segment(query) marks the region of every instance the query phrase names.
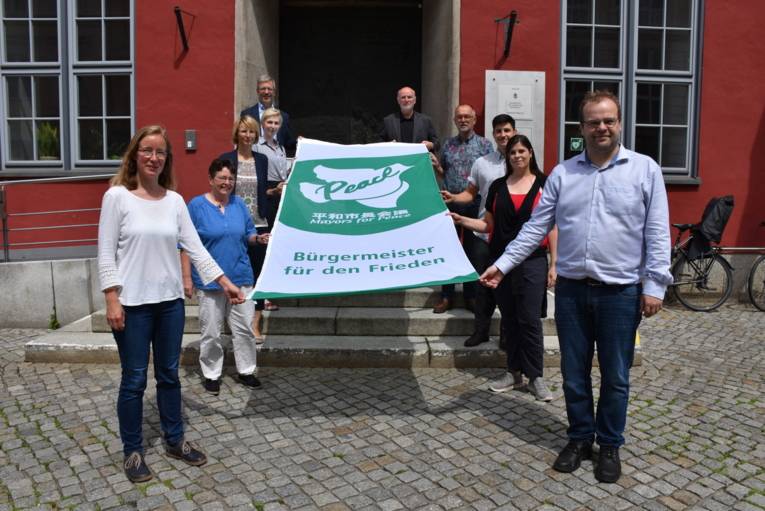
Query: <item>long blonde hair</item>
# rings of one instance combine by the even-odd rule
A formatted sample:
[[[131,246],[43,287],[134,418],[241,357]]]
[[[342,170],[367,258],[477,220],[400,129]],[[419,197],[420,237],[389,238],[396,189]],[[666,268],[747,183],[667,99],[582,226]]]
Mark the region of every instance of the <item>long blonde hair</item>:
[[[157,125],[149,125],[138,130],[131,140],[123,156],[121,165],[117,174],[110,179],[110,186],[124,186],[129,190],[133,190],[137,188],[138,184],[136,159],[140,143],[145,137],[153,135],[161,135],[165,141],[166,147],[166,156],[163,168],[158,179],[158,184],[164,188],[170,190],[175,190],[175,183],[172,169],[173,165],[173,159],[171,145],[165,129],[161,126]]]

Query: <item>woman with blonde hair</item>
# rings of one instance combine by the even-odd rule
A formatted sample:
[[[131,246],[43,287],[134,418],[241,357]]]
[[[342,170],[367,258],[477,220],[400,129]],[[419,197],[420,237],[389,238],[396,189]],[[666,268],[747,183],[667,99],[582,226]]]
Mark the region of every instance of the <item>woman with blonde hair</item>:
[[[232,172],[236,175],[235,192],[242,199],[249,210],[256,228],[268,230],[268,220],[269,200],[267,193],[268,157],[255,151],[254,146],[259,140],[260,127],[257,119],[245,114],[234,122],[232,132],[232,142],[237,146],[234,150],[221,154],[218,159],[231,161],[232,165]],[[249,245],[248,254],[256,281],[264,264],[266,248],[263,244]],[[255,315],[253,321],[253,329],[256,340],[260,343],[264,342],[261,328],[262,312],[266,308],[264,300],[257,300],[255,306]]]
[[[185,439],[181,407],[181,387],[178,370],[185,317],[181,271],[178,245],[183,247],[205,282],[217,281],[231,303],[241,303],[244,299],[242,292],[224,274],[202,245],[190,218],[183,198],[174,191],[172,149],[165,130],[159,126],[148,126],[139,130],[129,143],[120,169],[103,198],[98,233],[98,272],[106,303],[106,316],[118,347],[122,373],[117,405],[117,411],[124,455],[124,471],[130,481],[139,482],[151,479],[152,475],[144,460],[142,427],[143,395],[146,386],[150,348],[152,352],[157,392],[157,402],[167,455],[196,466],[206,463],[206,455]]]
[[[269,198],[268,225],[273,227],[278,210],[284,185],[291,169],[287,159],[285,149],[277,140],[277,134],[282,124],[282,116],[279,110],[273,107],[265,110],[261,117],[261,124],[263,128],[263,136],[255,146],[254,151],[263,154],[268,158],[268,173],[267,194]]]

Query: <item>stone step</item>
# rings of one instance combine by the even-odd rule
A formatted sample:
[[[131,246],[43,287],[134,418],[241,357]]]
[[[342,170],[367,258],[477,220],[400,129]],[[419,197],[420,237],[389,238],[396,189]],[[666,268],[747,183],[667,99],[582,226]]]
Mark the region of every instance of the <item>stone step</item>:
[[[275,301],[281,307],[374,307],[417,308],[431,308],[441,300],[441,287],[437,286],[389,291],[384,292],[299,298],[281,299]],[[453,304],[454,308],[464,308],[464,299],[462,293],[462,284],[457,284]],[[554,295],[548,291],[548,317],[554,317]],[[197,299],[195,295],[185,301],[187,305],[198,305]]]
[[[463,347],[464,337],[392,336],[325,336],[266,335],[265,341],[258,349],[258,366],[263,367],[323,367],[346,368],[377,367],[422,367],[441,368],[506,367],[506,354],[498,348],[496,338],[475,347],[467,348]],[[49,363],[120,363],[115,341],[111,333],[76,332],[59,330],[51,332],[29,342],[25,347],[25,358],[26,362]],[[195,334],[183,335],[181,363],[185,365],[198,365],[199,349],[199,336]],[[556,337],[545,336],[545,366],[556,368],[559,364],[559,350]],[[226,365],[233,366],[233,353],[230,347],[230,341],[226,335],[227,348]]]
[[[456,308],[441,314],[434,314],[431,309],[399,307],[282,307],[277,311],[271,312],[265,311],[263,330],[264,334],[281,335],[298,335],[379,336],[469,336],[473,331],[474,315],[465,309]],[[185,333],[199,333],[198,305],[186,305]],[[92,332],[110,332],[104,310],[92,314]],[[543,331],[546,336],[557,336],[554,320],[549,317],[543,320]],[[500,315],[496,310],[492,320],[491,335],[499,335]]]
[[[264,343],[258,349],[258,367],[322,367],[345,368],[378,367],[421,368],[506,368],[506,354],[498,348],[496,337],[476,347],[464,348],[464,336],[431,337],[427,336],[371,336],[367,337],[345,336],[323,336],[267,335]],[[92,333],[83,328],[79,331],[71,329],[50,332],[27,343],[25,347],[25,361],[40,363],[87,363],[116,364],[120,362],[115,342],[111,333]],[[199,337],[195,334],[183,335],[181,363],[190,366],[198,366],[199,350]],[[559,367],[560,355],[557,337],[544,336],[544,367]],[[233,355],[229,340],[226,336],[227,348],[226,365],[233,366]],[[635,352],[634,365],[642,365],[642,353],[639,344]],[[597,365],[597,357],[593,362]]]
[[[422,367],[439,368],[506,367],[506,354],[498,348],[497,337],[476,347],[464,348],[465,335],[423,336],[369,335],[280,335],[272,333],[266,335],[264,344],[259,347],[258,365],[280,367]],[[115,342],[110,332],[93,332],[91,325],[95,322],[91,316],[87,316],[58,330],[50,332],[29,342],[25,347],[25,359],[30,362],[59,363],[119,363],[119,358]],[[181,363],[188,365],[198,365],[199,337],[195,332],[183,335]],[[544,363],[546,367],[559,367],[560,357],[557,337],[548,334],[544,338]],[[642,364],[642,354],[638,340],[633,364]],[[228,347],[226,361],[227,365],[233,365],[233,354]],[[466,316],[467,312],[462,313],[451,311],[447,314]],[[226,342],[231,343],[226,335]]]
[[[281,307],[396,307],[419,308],[431,308],[440,301],[440,287],[425,287],[373,293],[356,294],[284,299],[275,300]],[[457,285],[454,301],[454,306],[460,308],[465,306],[461,291],[461,285]],[[196,294],[191,298],[186,300],[187,305],[197,305]]]

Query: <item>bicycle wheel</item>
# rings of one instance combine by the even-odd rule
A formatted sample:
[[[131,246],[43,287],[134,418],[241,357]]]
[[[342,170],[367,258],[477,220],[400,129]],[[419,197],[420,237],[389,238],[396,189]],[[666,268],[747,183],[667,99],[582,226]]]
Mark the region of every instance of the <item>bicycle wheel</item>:
[[[760,310],[765,312],[765,255],[761,255],[756,260],[749,273],[747,287],[748,293],[752,304]]]
[[[683,252],[678,258],[672,268],[674,295],[686,307],[695,311],[713,311],[726,301],[732,292],[732,274],[729,266],[718,253],[690,259]]]

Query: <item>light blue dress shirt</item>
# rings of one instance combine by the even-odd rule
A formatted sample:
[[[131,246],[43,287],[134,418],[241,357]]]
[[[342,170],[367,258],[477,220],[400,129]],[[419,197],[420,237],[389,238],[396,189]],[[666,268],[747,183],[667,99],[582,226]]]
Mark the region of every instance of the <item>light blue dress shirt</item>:
[[[669,229],[668,202],[661,169],[651,158],[627,149],[622,146],[615,157],[605,167],[597,168],[583,153],[556,166],[548,178],[540,202],[514,241],[509,244],[495,265],[505,274],[525,259],[539,244],[554,225],[558,225],[558,250],[557,275],[572,279],[593,278],[609,284],[629,284],[643,282],[643,294],[662,299],[667,286],[674,281],[669,270],[671,245]]]

